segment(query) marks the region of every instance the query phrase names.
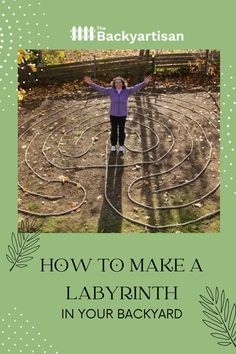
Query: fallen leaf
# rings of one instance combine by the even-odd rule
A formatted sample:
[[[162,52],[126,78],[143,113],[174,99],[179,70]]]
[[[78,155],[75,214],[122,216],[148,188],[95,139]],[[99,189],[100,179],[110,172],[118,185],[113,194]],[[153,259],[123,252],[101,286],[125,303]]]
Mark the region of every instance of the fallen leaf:
[[[192,205],[195,206],[199,208],[200,208],[204,205],[201,203],[196,203]]]
[[[37,66],[36,68],[35,64],[29,64],[27,65],[31,68],[32,72],[37,72]]]
[[[58,177],[59,180],[63,183],[64,183],[69,180],[69,177],[62,175]]]

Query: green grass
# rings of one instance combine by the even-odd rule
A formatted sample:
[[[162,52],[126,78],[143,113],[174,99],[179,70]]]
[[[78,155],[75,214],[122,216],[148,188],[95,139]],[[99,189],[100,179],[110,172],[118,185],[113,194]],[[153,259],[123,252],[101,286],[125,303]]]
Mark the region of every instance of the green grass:
[[[38,211],[39,209],[39,205],[38,207],[37,203],[33,202],[30,202],[28,205],[28,210],[34,212],[34,211]]]
[[[76,219],[75,216],[61,216],[57,217],[48,217],[40,220],[40,229],[42,233],[97,233],[97,223],[94,219],[90,218],[85,221]],[[210,219],[180,227],[170,228],[159,230],[145,228],[137,224],[132,223],[127,220],[123,219],[121,229],[121,233],[125,234],[130,233],[130,234],[135,233],[174,233],[178,232],[183,233],[215,233],[219,232],[220,228],[220,216],[218,215]],[[173,217],[173,212],[168,220],[166,217],[166,223],[174,223],[178,221],[177,218]],[[117,227],[114,219],[111,225],[107,225],[108,229],[112,230],[112,226],[116,231]],[[187,212],[185,216],[187,217]]]

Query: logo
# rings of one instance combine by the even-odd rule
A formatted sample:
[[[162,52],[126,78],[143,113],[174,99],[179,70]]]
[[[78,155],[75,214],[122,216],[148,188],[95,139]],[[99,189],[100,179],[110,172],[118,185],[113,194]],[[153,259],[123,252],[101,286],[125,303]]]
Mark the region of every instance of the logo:
[[[77,26],[73,26],[71,29],[71,37],[72,41],[94,41],[96,38],[96,29],[92,26],[83,26],[85,27],[80,26],[76,27]],[[102,27],[98,27],[98,29],[102,29]]]
[[[107,32],[105,27],[101,26],[93,27],[95,26],[72,26],[71,31],[70,29],[72,41],[93,41],[118,42],[128,42],[129,44],[133,44],[136,42],[154,42],[171,41],[175,42],[176,41],[184,41],[184,33],[166,33],[159,31],[161,30],[154,31],[147,33],[138,33],[128,32],[124,30],[115,33],[111,32]]]
[[[76,27],[77,26],[73,26],[71,30],[71,39],[74,41],[94,41],[95,39],[95,28],[92,26],[83,26],[85,27],[80,26]]]

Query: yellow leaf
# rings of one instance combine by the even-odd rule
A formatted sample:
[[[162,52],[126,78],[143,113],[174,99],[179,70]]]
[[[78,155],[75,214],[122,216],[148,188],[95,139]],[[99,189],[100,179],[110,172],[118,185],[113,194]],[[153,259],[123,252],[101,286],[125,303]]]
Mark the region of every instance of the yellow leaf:
[[[69,177],[62,175],[58,177],[59,180],[63,183],[64,183],[69,180]]]
[[[29,55],[26,50],[18,50],[18,64],[24,63],[25,60],[26,62],[29,57]]]
[[[35,64],[29,64],[27,65],[31,68],[32,72],[37,72],[37,68],[36,68]]]
[[[24,96],[24,94],[27,92],[23,89],[19,89],[18,92],[18,100],[21,101],[23,100]]]

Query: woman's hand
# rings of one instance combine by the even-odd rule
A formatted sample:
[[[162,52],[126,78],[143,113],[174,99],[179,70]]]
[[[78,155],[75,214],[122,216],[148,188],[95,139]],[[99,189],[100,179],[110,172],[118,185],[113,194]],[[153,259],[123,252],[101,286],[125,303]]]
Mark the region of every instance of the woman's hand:
[[[145,76],[144,81],[145,84],[150,84],[148,83],[152,81],[152,78],[149,74],[148,76]]]
[[[84,76],[83,80],[84,78],[84,82],[88,83],[86,84],[90,84],[94,81],[90,78],[92,77],[86,76]]]

